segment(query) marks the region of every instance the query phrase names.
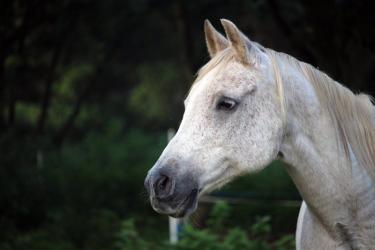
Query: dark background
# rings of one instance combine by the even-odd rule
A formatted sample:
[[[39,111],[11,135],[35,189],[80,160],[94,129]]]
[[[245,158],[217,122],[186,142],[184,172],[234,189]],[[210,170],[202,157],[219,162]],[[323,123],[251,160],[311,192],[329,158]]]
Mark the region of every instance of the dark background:
[[[207,17],[221,32],[220,18],[230,19],[251,39],[276,50],[285,52],[317,67],[354,91],[375,94],[375,14],[372,1],[344,0],[309,1],[253,0],[216,0],[185,1],[151,0],[75,0],[0,0],[0,249],[117,249],[116,238],[122,221],[135,217],[142,235],[153,240],[167,237],[167,220],[152,211],[143,192],[143,178],[166,144],[166,129],[176,128],[183,113],[183,101],[197,70],[209,60],[204,41],[203,22]],[[296,193],[292,183],[280,167],[279,162],[256,176],[241,179],[227,188],[232,193],[256,192],[260,194],[277,194],[295,197]],[[298,208],[277,208],[264,204],[255,206],[237,205],[237,216],[232,217],[233,224],[249,225],[256,214],[272,214],[275,234],[293,232]]]

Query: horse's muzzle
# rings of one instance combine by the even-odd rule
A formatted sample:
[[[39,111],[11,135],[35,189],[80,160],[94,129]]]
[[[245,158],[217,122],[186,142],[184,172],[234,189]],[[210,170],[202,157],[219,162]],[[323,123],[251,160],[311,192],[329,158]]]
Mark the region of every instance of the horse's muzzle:
[[[180,175],[170,167],[166,166],[162,167],[154,167],[148,174],[145,180],[145,187],[149,193],[151,205],[157,213],[167,214],[174,217],[182,217],[196,210],[199,190],[197,183],[191,174]]]

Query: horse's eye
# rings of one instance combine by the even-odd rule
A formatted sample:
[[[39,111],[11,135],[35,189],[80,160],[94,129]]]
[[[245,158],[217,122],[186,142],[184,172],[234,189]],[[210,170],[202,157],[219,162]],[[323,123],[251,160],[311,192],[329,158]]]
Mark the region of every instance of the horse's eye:
[[[218,102],[217,107],[217,109],[220,110],[228,111],[232,110],[237,106],[237,102],[234,100],[230,98],[223,98]]]

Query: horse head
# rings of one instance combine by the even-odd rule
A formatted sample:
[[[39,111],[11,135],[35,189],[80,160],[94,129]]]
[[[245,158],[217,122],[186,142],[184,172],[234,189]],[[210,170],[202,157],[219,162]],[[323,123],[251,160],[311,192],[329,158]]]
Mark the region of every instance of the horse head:
[[[207,20],[205,24],[205,33],[207,46],[211,59],[200,71],[185,101],[185,112],[178,130],[146,177],[145,185],[150,195],[151,204],[156,211],[176,217],[181,217],[196,210],[198,197],[202,194],[213,190],[225,184],[235,177],[247,173],[259,171],[277,157],[283,132],[283,111],[273,68],[266,50],[256,43],[251,41],[231,22],[227,20],[221,20],[226,34],[226,38],[219,33]]]

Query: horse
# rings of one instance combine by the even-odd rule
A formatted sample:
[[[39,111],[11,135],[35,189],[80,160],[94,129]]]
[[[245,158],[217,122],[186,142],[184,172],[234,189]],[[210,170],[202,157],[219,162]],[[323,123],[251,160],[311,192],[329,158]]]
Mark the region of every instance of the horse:
[[[204,26],[206,44],[210,58],[209,62],[200,69],[184,102],[185,111],[177,133],[166,147],[153,167],[148,172],[145,183],[153,210],[179,218],[191,214],[197,207],[198,197],[219,187],[239,176],[260,171],[276,159],[284,160],[286,170],[292,179],[303,199],[297,221],[296,249],[375,249],[375,147],[374,110],[370,95],[356,94],[314,67],[291,56],[265,47],[249,39],[229,20],[221,19],[226,36],[221,35],[207,19]]]

